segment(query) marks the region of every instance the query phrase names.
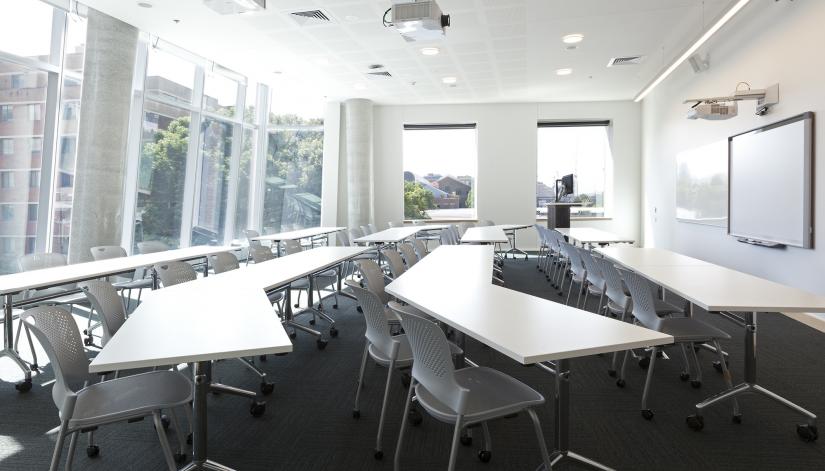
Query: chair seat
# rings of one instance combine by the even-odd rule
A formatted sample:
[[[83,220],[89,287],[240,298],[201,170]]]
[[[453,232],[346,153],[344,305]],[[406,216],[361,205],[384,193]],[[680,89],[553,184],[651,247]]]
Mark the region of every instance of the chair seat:
[[[399,348],[396,360],[396,367],[404,367],[412,365],[413,360],[413,356],[409,342],[405,334],[393,336],[393,339],[399,342]],[[371,344],[368,350],[370,357],[376,362],[384,366],[388,366],[390,362],[389,356]]]
[[[290,288],[293,289],[308,289],[309,287],[309,283],[308,279],[304,278],[294,281],[290,284]]]
[[[465,423],[476,423],[512,414],[545,403],[544,397],[539,393],[525,384],[503,373],[493,369],[484,367],[470,367],[455,371],[455,380],[461,386],[470,390],[464,419]],[[422,384],[418,384],[415,391],[419,404],[424,408],[435,418],[443,422],[456,423],[456,412],[435,398]]]
[[[64,304],[88,304],[88,301],[84,293],[79,293],[70,294],[46,300],[38,301],[26,305],[27,307],[44,306]],[[36,297],[47,295],[43,289],[35,294]]]
[[[284,292],[282,291],[275,291],[267,294],[269,301],[274,304],[274,303],[279,302],[284,298]]]
[[[388,323],[393,324],[400,324],[400,318],[396,312],[386,306],[384,306],[384,313],[387,319]]]
[[[676,305],[672,304],[660,299],[656,298],[654,302],[655,302],[655,308],[657,315],[676,314],[683,314],[684,310]]]
[[[687,317],[677,317],[673,318],[661,318],[659,331],[674,337],[675,342],[705,341],[712,339],[721,339],[726,340],[732,338],[726,332],[716,327],[696,319]]]
[[[180,372],[166,370],[138,374],[93,384],[79,391],[73,415],[68,426],[73,429],[114,422],[147,415],[158,409],[180,406],[188,403],[192,398],[192,382]]]
[[[136,280],[131,280],[113,283],[114,287],[122,289],[150,289],[152,286],[152,279],[148,278]]]

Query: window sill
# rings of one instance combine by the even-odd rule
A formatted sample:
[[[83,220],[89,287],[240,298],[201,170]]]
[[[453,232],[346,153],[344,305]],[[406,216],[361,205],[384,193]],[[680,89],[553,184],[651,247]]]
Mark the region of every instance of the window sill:
[[[470,218],[466,219],[427,219],[415,220],[416,221],[425,221],[425,224],[434,224],[453,223],[457,223],[468,222],[477,223],[479,219]],[[403,220],[403,223],[411,225],[414,224],[414,220],[408,220]]]
[[[610,217],[598,217],[592,216],[594,217],[571,217],[571,222],[578,221],[594,221],[611,220],[614,218]],[[536,218],[536,222],[543,221],[547,221],[546,217],[542,218]]]

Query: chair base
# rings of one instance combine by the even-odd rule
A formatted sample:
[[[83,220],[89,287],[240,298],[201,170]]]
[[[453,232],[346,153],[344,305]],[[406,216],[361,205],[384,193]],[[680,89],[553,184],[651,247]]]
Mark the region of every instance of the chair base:
[[[566,451],[556,451],[551,454],[551,466],[556,467],[561,461],[572,461],[586,465],[596,469],[607,471],[613,471],[613,469],[595,461],[568,450]],[[536,471],[548,471],[542,463],[536,469]]]
[[[202,470],[223,471],[234,471],[234,469],[225,466],[210,460],[207,460],[201,463],[197,463],[193,462],[184,467],[181,471],[198,471]]]

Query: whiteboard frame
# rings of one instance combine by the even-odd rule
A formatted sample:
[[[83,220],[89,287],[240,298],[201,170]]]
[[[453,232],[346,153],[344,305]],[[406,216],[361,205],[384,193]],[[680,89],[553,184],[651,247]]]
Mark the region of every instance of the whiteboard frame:
[[[814,232],[813,222],[814,184],[813,160],[814,152],[814,113],[809,111],[789,118],[728,137],[728,216],[727,231],[728,235],[742,239],[746,241],[780,244],[808,249],[813,248]],[[746,135],[760,133],[799,121],[805,121],[804,160],[803,164],[804,172],[803,180],[804,184],[803,193],[803,244],[799,245],[793,241],[754,239],[751,235],[737,234],[731,231],[731,201],[732,189],[731,185],[733,174],[731,158],[731,148],[733,139]]]

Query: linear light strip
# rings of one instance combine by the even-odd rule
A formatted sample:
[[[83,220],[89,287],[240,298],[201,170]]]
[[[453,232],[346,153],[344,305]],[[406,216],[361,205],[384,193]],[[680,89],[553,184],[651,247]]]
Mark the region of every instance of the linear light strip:
[[[663,81],[680,65],[692,55],[711,37],[719,30],[743,8],[751,1],[749,0],[738,0],[738,2],[729,9],[709,28],[686,50],[668,67],[662,72],[639,93],[633,100],[638,102],[645,98],[651,91]]]

